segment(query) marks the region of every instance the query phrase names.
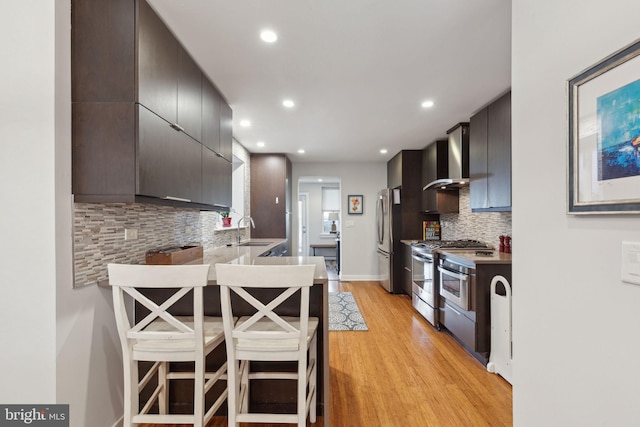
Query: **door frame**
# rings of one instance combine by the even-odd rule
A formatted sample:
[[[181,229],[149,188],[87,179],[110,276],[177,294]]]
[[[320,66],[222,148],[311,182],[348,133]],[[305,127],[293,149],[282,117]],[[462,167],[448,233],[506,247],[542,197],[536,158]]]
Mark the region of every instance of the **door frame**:
[[[309,252],[309,238],[308,240],[309,221],[308,202],[309,196],[309,192],[299,192],[298,195],[298,256],[308,256]]]

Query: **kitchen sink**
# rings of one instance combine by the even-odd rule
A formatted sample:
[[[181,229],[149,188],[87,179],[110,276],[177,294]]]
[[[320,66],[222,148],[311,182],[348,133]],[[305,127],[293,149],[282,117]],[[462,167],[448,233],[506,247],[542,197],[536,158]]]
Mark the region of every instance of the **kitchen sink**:
[[[239,246],[267,246],[272,244],[274,242],[264,242],[246,241],[248,242],[243,242],[239,243]]]

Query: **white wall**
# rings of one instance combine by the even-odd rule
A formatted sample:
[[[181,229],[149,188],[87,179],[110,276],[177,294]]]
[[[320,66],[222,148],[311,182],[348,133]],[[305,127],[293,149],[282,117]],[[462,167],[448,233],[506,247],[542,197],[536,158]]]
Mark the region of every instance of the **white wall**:
[[[639,37],[640,1],[563,0],[547,1],[513,1],[512,87],[513,117],[513,233],[517,249],[513,256],[514,388],[514,425],[518,427],[623,426],[639,425],[638,400],[640,396],[640,341],[637,336],[640,325],[640,287],[622,283],[620,279],[621,240],[640,241],[640,219],[639,215],[578,217],[566,215],[567,131],[565,84],[569,78]]]
[[[295,220],[297,214],[298,183],[300,176],[326,176],[339,177],[341,181],[341,192],[342,196],[341,207],[342,216],[341,221],[341,280],[378,280],[375,235],[376,231],[375,214],[375,202],[378,190],[386,187],[386,162],[382,163],[292,163],[293,192],[293,225],[292,252],[297,253],[298,226]],[[363,204],[363,215],[347,215],[347,195],[360,195],[364,195]],[[352,221],[352,227],[347,223]]]
[[[0,121],[2,125],[2,154],[0,158],[0,185],[2,237],[0,248],[0,335],[1,339],[0,364],[2,371],[0,403],[55,403],[56,368],[55,291],[55,226],[53,213],[55,206],[54,179],[54,2],[21,1],[6,4],[0,18],[0,50],[3,56],[3,65],[0,69]]]
[[[0,18],[0,48],[6,65],[0,68],[0,119],[3,131],[0,165],[0,195],[3,201],[0,216],[3,243],[0,247],[0,335],[2,339],[0,403],[35,404],[65,403],[70,405],[70,426],[113,426],[122,415],[122,367],[109,291],[95,286],[74,290],[72,276],[72,245],[70,107],[70,2],[66,0],[51,2],[26,0],[8,4]]]

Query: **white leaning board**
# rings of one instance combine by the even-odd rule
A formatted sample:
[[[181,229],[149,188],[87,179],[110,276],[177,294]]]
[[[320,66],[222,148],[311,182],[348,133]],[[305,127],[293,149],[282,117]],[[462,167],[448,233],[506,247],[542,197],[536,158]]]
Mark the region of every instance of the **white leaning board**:
[[[512,364],[512,312],[511,287],[507,279],[502,276],[498,275],[492,278],[490,290],[491,326],[491,351],[487,368],[489,372],[496,373],[500,375],[511,384]],[[496,293],[496,285],[500,282],[503,284],[506,295],[501,295]]]

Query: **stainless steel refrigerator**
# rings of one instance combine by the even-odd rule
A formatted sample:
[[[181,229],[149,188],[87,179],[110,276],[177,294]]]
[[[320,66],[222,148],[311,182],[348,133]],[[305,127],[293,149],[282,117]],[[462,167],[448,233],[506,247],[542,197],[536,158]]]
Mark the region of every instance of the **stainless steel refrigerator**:
[[[400,189],[383,189],[378,192],[376,204],[377,240],[378,272],[380,285],[389,292],[394,292],[393,273],[392,275],[393,268],[392,264],[393,260],[394,237],[393,216],[394,206],[400,203]]]

